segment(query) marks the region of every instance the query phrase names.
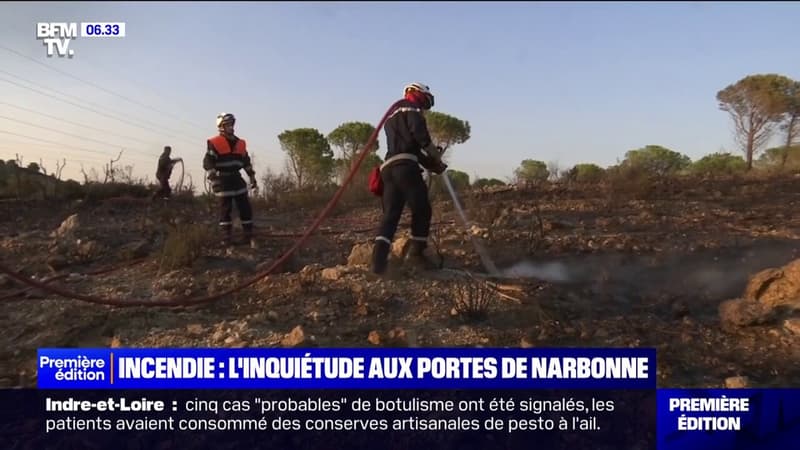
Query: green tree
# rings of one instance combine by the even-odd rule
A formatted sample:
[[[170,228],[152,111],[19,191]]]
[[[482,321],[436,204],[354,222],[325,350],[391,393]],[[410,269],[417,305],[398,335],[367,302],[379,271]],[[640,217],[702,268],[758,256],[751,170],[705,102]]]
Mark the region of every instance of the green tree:
[[[766,144],[771,136],[774,125],[778,123],[783,119],[786,112],[786,94],[792,81],[785,76],[774,74],[758,74],[748,76],[730,85],[718,92],[716,97],[719,103],[720,109],[729,113],[734,123],[735,139],[745,154],[748,170],[752,169],[754,155]]]
[[[789,154],[789,150],[800,136],[800,106],[800,82],[793,81],[786,86],[785,95],[785,104],[784,108],[785,116],[785,122],[781,125],[781,129],[785,134],[785,143],[784,147],[786,150],[781,161],[781,167],[785,166]]]
[[[526,159],[521,162],[521,164],[514,172],[515,177],[517,182],[527,185],[542,182],[547,180],[549,176],[549,172],[546,164],[542,161]]]
[[[760,167],[771,168],[776,168],[793,169],[800,168],[800,145],[793,145],[788,148],[784,146],[770,148],[764,151],[759,158],[758,161]]]
[[[688,156],[682,154],[658,145],[647,145],[645,147],[627,152],[621,165],[623,169],[632,169],[636,171],[640,171],[652,176],[663,176],[689,167],[691,160]]]
[[[470,138],[471,128],[469,122],[467,122],[445,113],[434,111],[426,111],[425,116],[426,122],[431,138],[435,145],[442,147],[444,153],[443,160],[447,161],[449,154],[447,151],[452,146],[466,142]],[[429,181],[429,190],[433,184],[430,171],[426,171],[426,176]]]
[[[494,178],[489,179],[485,178],[477,178],[473,183],[473,187],[480,189],[487,187],[500,186],[504,186],[505,184],[504,182],[498,179]]]
[[[291,130],[286,130],[278,136],[282,148],[287,154],[289,158],[289,166],[299,189],[309,186],[320,186],[330,181],[334,165],[333,152],[328,141],[316,128],[299,128]]]
[[[731,174],[741,172],[747,170],[747,163],[742,157],[733,155],[729,153],[718,153],[720,152],[707,155],[691,164],[691,171],[694,173],[704,175]]]
[[[464,143],[470,138],[471,128],[468,121],[464,121],[448,114],[434,111],[428,111],[425,116],[429,132],[434,143],[446,150],[455,145]]]
[[[458,191],[462,191],[470,187],[470,178],[468,174],[464,172],[456,170],[447,170],[447,172],[441,176],[432,178],[431,181],[430,188],[432,192],[440,192],[449,195],[449,192],[442,179],[442,176],[447,176],[449,179],[454,190]]]
[[[581,183],[592,183],[600,181],[605,176],[605,170],[596,164],[586,163],[580,163],[582,164],[577,164],[564,174],[564,179]]]
[[[454,188],[459,190],[468,188],[470,185],[470,178],[468,174],[464,172],[456,170],[448,170],[446,173],[450,180]]]
[[[345,178],[351,169],[361,151],[365,147],[375,130],[374,126],[365,122],[347,122],[342,124],[330,133],[327,138],[330,144],[333,148],[338,150],[340,156],[336,161],[336,165],[340,182],[343,182]],[[380,164],[381,158],[373,153],[377,151],[379,147],[377,138],[375,144],[369,149],[369,153],[359,169],[359,174],[363,175],[369,172],[375,164]]]
[[[27,169],[37,172],[37,173],[40,172],[40,168],[39,164],[35,162],[32,162],[28,164]]]

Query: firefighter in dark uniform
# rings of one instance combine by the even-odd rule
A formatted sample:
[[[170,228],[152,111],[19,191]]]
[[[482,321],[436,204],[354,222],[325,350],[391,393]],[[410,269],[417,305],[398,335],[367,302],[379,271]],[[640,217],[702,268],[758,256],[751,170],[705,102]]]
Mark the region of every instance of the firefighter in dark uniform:
[[[406,263],[410,263],[420,268],[427,269],[436,267],[424,254],[427,244],[432,215],[427,186],[423,178],[421,166],[436,174],[442,174],[448,167],[441,161],[441,149],[432,142],[423,112],[432,108],[434,104],[434,97],[429,87],[421,83],[411,83],[404,88],[404,98],[387,120],[384,126],[387,142],[387,150],[385,161],[380,168],[380,175],[384,186],[382,195],[384,215],[373,247],[372,266],[373,273],[380,274],[386,271],[392,242],[405,206],[409,205],[412,216],[410,244],[404,258]]]
[[[179,161],[183,161],[182,158],[170,159],[171,151],[171,146],[165,146],[162,154],[159,158],[156,174],[156,178],[159,183],[159,190],[154,193],[152,199],[159,197],[166,199],[171,196],[171,188],[169,184],[169,180],[171,176],[174,165]]]
[[[254,245],[253,236],[253,226],[251,205],[248,196],[248,187],[240,173],[242,169],[248,174],[251,189],[257,189],[257,184],[255,175],[247,149],[245,140],[234,135],[235,116],[229,113],[222,113],[217,116],[216,123],[220,134],[207,140],[207,151],[203,160],[203,166],[212,185],[212,190],[220,202],[219,224],[223,233],[223,239],[226,244],[231,243],[232,223],[231,215],[234,202],[236,204],[245,237],[245,242]]]

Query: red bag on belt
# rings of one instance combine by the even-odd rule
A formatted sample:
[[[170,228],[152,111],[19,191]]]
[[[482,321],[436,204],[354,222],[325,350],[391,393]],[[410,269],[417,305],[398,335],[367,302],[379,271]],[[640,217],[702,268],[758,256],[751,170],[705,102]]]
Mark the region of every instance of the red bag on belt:
[[[370,192],[379,197],[383,195],[383,183],[381,178],[380,169],[380,165],[376,165],[372,170],[369,175],[368,181],[368,185]]]

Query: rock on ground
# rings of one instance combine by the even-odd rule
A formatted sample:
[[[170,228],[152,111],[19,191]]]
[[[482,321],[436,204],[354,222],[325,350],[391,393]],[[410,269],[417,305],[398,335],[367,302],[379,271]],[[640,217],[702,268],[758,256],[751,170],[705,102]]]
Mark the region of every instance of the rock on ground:
[[[80,225],[78,214],[73,214],[63,221],[59,227],[56,231],[54,237],[61,238],[66,237],[64,236],[74,235]]]
[[[402,258],[406,252],[411,241],[409,237],[398,237],[400,238],[395,239],[392,245],[392,255],[397,258]]]
[[[783,325],[786,330],[795,335],[800,336],[800,318],[792,318],[786,320]]]
[[[281,342],[281,345],[285,347],[295,347],[300,345],[305,342],[305,334],[303,328],[299,325],[294,328],[286,335],[284,337]]]
[[[744,299],[733,299],[721,303],[718,309],[720,320],[724,326],[747,326],[766,323],[774,318],[774,309],[769,306],[754,300]]]
[[[784,305],[797,305],[800,298],[800,259],[791,262],[783,267],[767,269],[757,273],[750,279],[745,291],[745,298],[758,301],[768,306],[773,307]]]
[[[740,389],[749,387],[749,379],[744,376],[737,376],[735,377],[730,377],[725,380],[725,387],[729,389]]]
[[[375,345],[380,345],[381,342],[380,335],[377,331],[374,330],[369,333],[367,340],[372,344]]]
[[[347,266],[370,266],[372,262],[373,241],[366,243],[361,243],[354,245],[348,257]],[[390,257],[391,258],[402,259],[406,251],[411,240],[406,236],[396,238],[393,242]]]
[[[333,267],[329,268],[326,268],[321,271],[321,275],[323,279],[334,281],[339,280],[344,274],[344,270],[339,267]]]
[[[347,262],[348,266],[369,266],[371,263],[373,242],[366,243],[356,244],[352,249]]]

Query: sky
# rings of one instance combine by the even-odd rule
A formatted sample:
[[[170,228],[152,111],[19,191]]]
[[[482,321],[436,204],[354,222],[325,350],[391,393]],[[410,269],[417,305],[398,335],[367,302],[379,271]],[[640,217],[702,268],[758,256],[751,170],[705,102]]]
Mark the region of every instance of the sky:
[[[59,159],[67,161],[61,177],[82,180],[81,169],[98,171],[122,150],[119,166],[133,166],[133,175],[153,180],[158,156],[165,145],[171,145],[174,157],[182,156],[196,186],[202,185],[205,140],[216,134],[215,117],[222,111],[237,115],[236,134],[246,140],[258,173],[283,171],[285,158],[277,137],[284,130],[311,126],[326,135],[343,122],[362,121],[377,125],[387,108],[402,96],[403,85],[416,81],[429,85],[437,98],[434,109],[470,122],[472,138],[450,150],[449,167],[475,176],[508,179],[523,159],[536,159],[568,168],[579,162],[613,165],[629,150],[657,144],[696,158],[724,150],[741,155],[733,139],[731,119],[718,106],[715,93],[745,76],[757,73],[778,73],[800,80],[800,60],[797,56],[799,3],[648,2],[575,3],[517,2],[4,2],[0,4],[0,159],[14,159],[20,153],[24,164],[41,161],[50,173]],[[79,37],[70,43],[73,58],[47,57],[45,46],[35,36],[36,22],[125,22],[126,37]],[[382,132],[379,153],[383,156],[386,141]]]

